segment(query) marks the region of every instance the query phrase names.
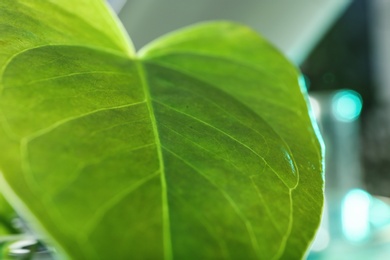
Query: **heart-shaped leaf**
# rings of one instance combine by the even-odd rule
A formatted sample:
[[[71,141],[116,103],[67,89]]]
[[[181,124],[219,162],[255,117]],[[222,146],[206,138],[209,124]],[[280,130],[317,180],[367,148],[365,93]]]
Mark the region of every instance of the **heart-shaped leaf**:
[[[101,0],[34,0],[2,0],[0,6],[0,157],[2,190],[16,208],[37,224],[37,230],[45,233],[64,255],[74,259],[243,259],[299,258],[303,256],[318,226],[323,202],[322,158],[321,147],[307,110],[307,106],[298,84],[299,72],[265,40],[244,26],[227,22],[206,23],[185,29],[159,39],[135,54],[119,23]]]

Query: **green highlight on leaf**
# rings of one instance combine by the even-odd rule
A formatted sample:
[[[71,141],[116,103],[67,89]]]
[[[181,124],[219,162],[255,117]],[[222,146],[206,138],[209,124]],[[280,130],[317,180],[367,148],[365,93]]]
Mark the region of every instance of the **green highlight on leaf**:
[[[1,190],[15,208],[36,225],[36,230],[47,237],[47,243],[54,245],[62,256],[71,259],[295,259],[303,257],[318,227],[323,203],[323,149],[298,81],[299,71],[265,40],[246,26],[224,21],[198,24],[167,35],[153,42],[135,54],[129,40],[117,19],[101,0],[51,1],[5,0],[0,3],[0,151]]]

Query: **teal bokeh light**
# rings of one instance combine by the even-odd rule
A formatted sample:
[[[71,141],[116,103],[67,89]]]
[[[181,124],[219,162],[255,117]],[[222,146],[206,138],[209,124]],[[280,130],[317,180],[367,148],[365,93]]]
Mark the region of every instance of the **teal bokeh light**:
[[[340,121],[349,122],[356,120],[359,116],[361,112],[362,108],[362,99],[360,95],[356,92],[351,90],[342,90],[335,94],[332,100],[332,108],[334,116]]]
[[[364,241],[368,237],[370,229],[369,220],[369,213],[371,201],[371,197],[366,191],[359,189],[353,189],[348,192],[345,197],[342,203],[342,222],[343,232],[346,238],[352,242],[359,242]]]

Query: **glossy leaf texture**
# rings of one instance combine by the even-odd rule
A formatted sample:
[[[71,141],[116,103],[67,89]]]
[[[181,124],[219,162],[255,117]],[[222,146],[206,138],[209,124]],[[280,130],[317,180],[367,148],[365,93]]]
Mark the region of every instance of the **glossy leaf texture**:
[[[168,35],[148,45],[136,55],[118,22],[102,1],[86,0],[82,1],[4,0],[0,3],[0,146],[1,188],[11,203],[37,224],[37,229],[44,233],[69,259],[295,259],[303,256],[319,224],[323,201],[322,152],[320,143],[298,82],[299,72],[267,42],[247,27],[229,22],[203,23]]]

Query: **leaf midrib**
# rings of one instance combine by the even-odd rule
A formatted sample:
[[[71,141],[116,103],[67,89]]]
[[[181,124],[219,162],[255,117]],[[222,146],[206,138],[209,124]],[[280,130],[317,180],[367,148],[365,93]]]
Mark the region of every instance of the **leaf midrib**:
[[[145,96],[145,100],[149,111],[154,134],[157,151],[158,157],[160,164],[160,177],[162,193],[162,206],[163,242],[164,258],[167,260],[172,259],[172,249],[170,228],[170,224],[168,203],[167,186],[164,166],[164,162],[162,152],[162,147],[161,143],[155,115],[154,110],[152,103],[152,99],[150,93],[150,87],[149,87],[145,71],[141,60],[133,60],[136,62],[136,66],[139,73],[142,87],[144,91]]]

